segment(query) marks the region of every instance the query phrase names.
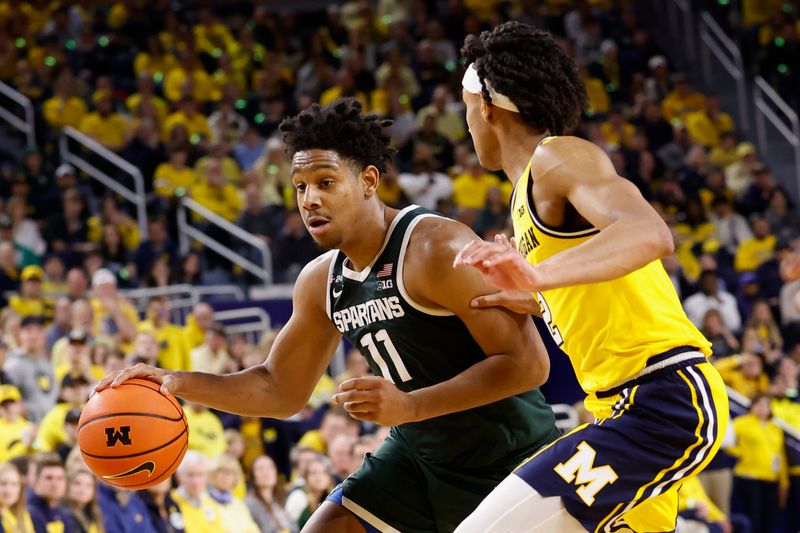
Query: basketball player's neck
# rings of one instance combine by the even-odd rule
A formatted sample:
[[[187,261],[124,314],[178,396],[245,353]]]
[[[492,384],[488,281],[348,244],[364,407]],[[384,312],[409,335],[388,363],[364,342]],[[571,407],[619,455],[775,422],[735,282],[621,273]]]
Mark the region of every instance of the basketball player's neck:
[[[364,216],[357,227],[353,228],[352,236],[339,247],[345,254],[354,270],[360,271],[368,266],[382,249],[387,232],[398,211],[387,207],[382,202],[375,202]]]
[[[548,135],[547,133],[535,132],[525,125],[518,121],[508,121],[504,126],[497,129],[497,135],[501,151],[501,158],[503,170],[511,182],[516,185],[529,162],[540,141]]]

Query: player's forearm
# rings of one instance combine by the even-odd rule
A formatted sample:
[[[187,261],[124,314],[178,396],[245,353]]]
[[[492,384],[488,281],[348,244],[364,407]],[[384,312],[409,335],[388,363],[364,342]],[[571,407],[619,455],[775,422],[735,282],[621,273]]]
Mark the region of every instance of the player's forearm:
[[[668,227],[660,221],[646,222],[637,224],[617,222],[600,231],[597,235],[580,245],[555,254],[535,267],[537,271],[537,286],[530,289],[540,291],[583,284],[604,282],[619,278],[671,253],[674,248],[672,237]]]
[[[277,391],[265,367],[260,365],[232,374],[220,375],[201,372],[176,372],[174,376],[176,381],[175,395],[187,401],[202,404],[215,409],[244,416],[250,416],[276,418],[287,418],[302,408],[303,401],[298,402],[294,396]]]
[[[485,405],[525,392],[540,386],[546,381],[549,371],[549,360],[531,362],[527,358],[523,359],[503,354],[488,357],[484,360],[474,365],[447,381],[431,386],[413,391],[409,394],[413,401],[414,411],[412,421],[420,421]]]

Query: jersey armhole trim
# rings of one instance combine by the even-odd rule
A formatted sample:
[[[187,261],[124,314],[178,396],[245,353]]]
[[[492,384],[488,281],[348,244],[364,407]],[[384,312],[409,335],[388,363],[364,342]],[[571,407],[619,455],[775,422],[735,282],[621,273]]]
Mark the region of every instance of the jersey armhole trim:
[[[333,273],[339,257],[339,250],[333,250],[328,254],[332,255],[331,263],[330,263],[326,285],[326,297],[325,301],[326,305],[326,312],[330,320],[332,320],[332,293]]]
[[[447,316],[455,316],[455,314],[445,309],[437,309],[424,306],[412,299],[406,290],[403,279],[405,255],[410,238],[417,224],[424,219],[429,218],[445,218],[438,215],[432,214],[423,214],[418,216],[411,221],[406,229],[401,246],[398,259],[398,267],[396,277],[397,287],[403,299],[412,307],[418,311],[429,315],[442,317]]]
[[[591,236],[600,233],[598,229],[592,226],[584,229],[572,232],[565,232],[547,224],[540,220],[533,201],[533,187],[532,164],[528,169],[528,181],[525,199],[529,214],[532,221],[537,228],[546,235],[556,238],[581,238]]]
[[[358,504],[343,495],[342,498],[342,506],[375,528],[382,533],[401,533],[400,531],[394,528]]]

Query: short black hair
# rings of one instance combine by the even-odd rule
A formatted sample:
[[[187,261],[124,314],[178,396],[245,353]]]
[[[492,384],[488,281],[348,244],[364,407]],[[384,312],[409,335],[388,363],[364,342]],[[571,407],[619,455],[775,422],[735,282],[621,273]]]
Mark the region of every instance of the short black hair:
[[[481,32],[480,36],[468,35],[461,52],[466,64],[474,64],[482,84],[482,92],[485,102],[492,103],[486,84],[487,80],[495,91],[508,97],[517,107],[524,122],[539,131],[548,131],[553,135],[562,135],[567,128],[575,126],[588,103],[584,85],[575,63],[564,51],[548,32],[517,21],[510,21],[496,26],[493,30]]]
[[[363,114],[361,103],[354,98],[343,98],[325,106],[314,104],[294,117],[284,119],[279,126],[286,148],[287,155],[291,158],[296,152],[313,149],[330,150],[358,165],[361,170],[372,164],[381,172],[386,172],[386,163],[390,161],[395,150],[390,147],[390,136],[385,130],[392,122],[374,114]]]

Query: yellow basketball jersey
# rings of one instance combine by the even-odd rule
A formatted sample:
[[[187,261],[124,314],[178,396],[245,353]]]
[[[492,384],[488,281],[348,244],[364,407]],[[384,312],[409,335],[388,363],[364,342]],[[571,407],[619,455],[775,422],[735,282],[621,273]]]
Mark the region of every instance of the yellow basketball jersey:
[[[590,394],[615,387],[633,378],[643,370],[649,358],[677,347],[691,346],[710,356],[710,343],[688,319],[672,284],[660,261],[656,260],[641,268],[615,280],[548,290],[536,294],[543,318],[555,342],[570,358],[578,380],[585,392]],[[599,231],[595,227],[568,233],[546,225],[537,216],[531,194],[533,182],[530,162],[516,186],[511,202],[514,231],[518,250],[533,266],[558,253],[581,244],[594,237]]]

